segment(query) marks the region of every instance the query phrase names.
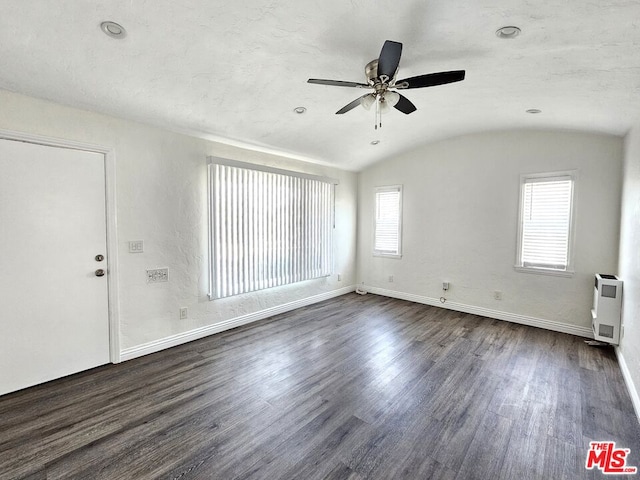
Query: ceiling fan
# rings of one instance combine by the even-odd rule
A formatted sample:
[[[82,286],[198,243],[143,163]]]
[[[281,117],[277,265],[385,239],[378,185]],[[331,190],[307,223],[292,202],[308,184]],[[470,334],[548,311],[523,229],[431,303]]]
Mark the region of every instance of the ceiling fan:
[[[406,114],[410,114],[416,110],[415,105],[405,97],[394,90],[429,87],[461,81],[465,79],[465,70],[460,70],[426,74],[395,81],[402,51],[402,43],[386,40],[381,51],[379,58],[371,61],[365,67],[365,74],[367,78],[367,83],[320,79],[309,79],[308,83],[324,85],[370,89],[374,91],[361,96],[339,110],[335,114],[343,114],[361,105],[368,110],[375,102],[376,108],[376,130],[381,123],[381,114],[389,111],[392,107]]]

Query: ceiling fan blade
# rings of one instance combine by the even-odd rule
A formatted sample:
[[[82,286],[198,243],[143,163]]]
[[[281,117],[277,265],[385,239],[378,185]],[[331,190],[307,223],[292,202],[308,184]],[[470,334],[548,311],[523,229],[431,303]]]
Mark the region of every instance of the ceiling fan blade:
[[[356,99],[336,112],[336,114],[343,114],[355,108],[361,104],[361,99],[372,94],[367,94]]]
[[[308,83],[324,85],[335,86],[347,87],[364,88],[369,88],[371,87],[367,84],[355,82],[343,81],[332,80],[322,79],[308,79]]]
[[[394,88],[409,88],[407,89],[428,87],[446,84],[464,80],[466,71],[462,70],[455,71],[443,72],[421,75],[397,81]]]
[[[417,110],[417,109],[414,104],[401,94],[397,94],[401,97],[394,107],[398,110],[402,112],[402,113],[409,114]]]
[[[384,44],[379,57],[377,71],[378,77],[385,75],[390,81],[395,75],[400,61],[402,50],[402,43],[386,40]]]

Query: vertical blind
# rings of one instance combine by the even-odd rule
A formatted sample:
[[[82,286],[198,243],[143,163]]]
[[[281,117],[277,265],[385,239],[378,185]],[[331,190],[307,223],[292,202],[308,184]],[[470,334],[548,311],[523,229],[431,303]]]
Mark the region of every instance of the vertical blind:
[[[573,180],[571,176],[562,177],[525,179],[523,186],[522,210],[521,265],[527,267],[536,267],[560,270],[566,270],[568,264],[573,188]]]
[[[210,207],[211,298],[220,298],[330,275],[331,271],[333,226],[333,184],[328,181],[210,162],[209,167]]]
[[[380,255],[401,255],[401,186],[394,186],[392,187],[380,187],[376,189],[375,198],[374,253]]]

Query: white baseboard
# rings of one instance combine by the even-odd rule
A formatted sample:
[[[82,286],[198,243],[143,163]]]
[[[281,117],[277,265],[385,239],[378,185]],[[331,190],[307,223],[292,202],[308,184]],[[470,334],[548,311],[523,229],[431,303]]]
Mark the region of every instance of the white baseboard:
[[[638,389],[635,385],[625,359],[619,347],[615,347],[616,356],[617,356],[621,371],[628,391],[631,398],[635,413],[638,420],[640,423],[640,393]]]
[[[230,319],[214,324],[173,335],[150,342],[121,350],[120,355],[120,361],[124,361],[153,353],[214,334],[296,309],[356,291],[355,290],[355,285],[350,286],[316,295],[280,305]]]
[[[587,327],[582,327],[545,319],[501,311],[453,302],[448,301],[444,303],[440,302],[439,298],[435,298],[423,296],[402,292],[367,286],[363,286],[362,288],[370,293],[414,302],[482,316],[545,329],[574,335],[589,338],[593,338],[593,334],[591,329]]]

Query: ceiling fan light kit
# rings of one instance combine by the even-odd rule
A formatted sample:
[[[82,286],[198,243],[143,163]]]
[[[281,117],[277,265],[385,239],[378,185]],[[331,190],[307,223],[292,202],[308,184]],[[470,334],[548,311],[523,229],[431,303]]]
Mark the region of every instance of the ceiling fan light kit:
[[[372,105],[376,102],[376,96],[373,94],[369,94],[359,98],[362,107],[366,110],[370,110]]]
[[[336,114],[344,114],[360,105],[368,111],[375,103],[376,109],[376,119],[375,128],[382,127],[381,114],[389,111],[394,108],[406,114],[410,114],[417,109],[413,103],[395,90],[430,87],[465,80],[465,71],[461,70],[420,75],[396,81],[396,76],[402,52],[402,43],[388,40],[384,44],[378,59],[374,59],[365,66],[365,75],[367,79],[367,83],[320,79],[309,79],[308,83],[333,86],[370,89],[374,91],[356,99],[336,112]]]

